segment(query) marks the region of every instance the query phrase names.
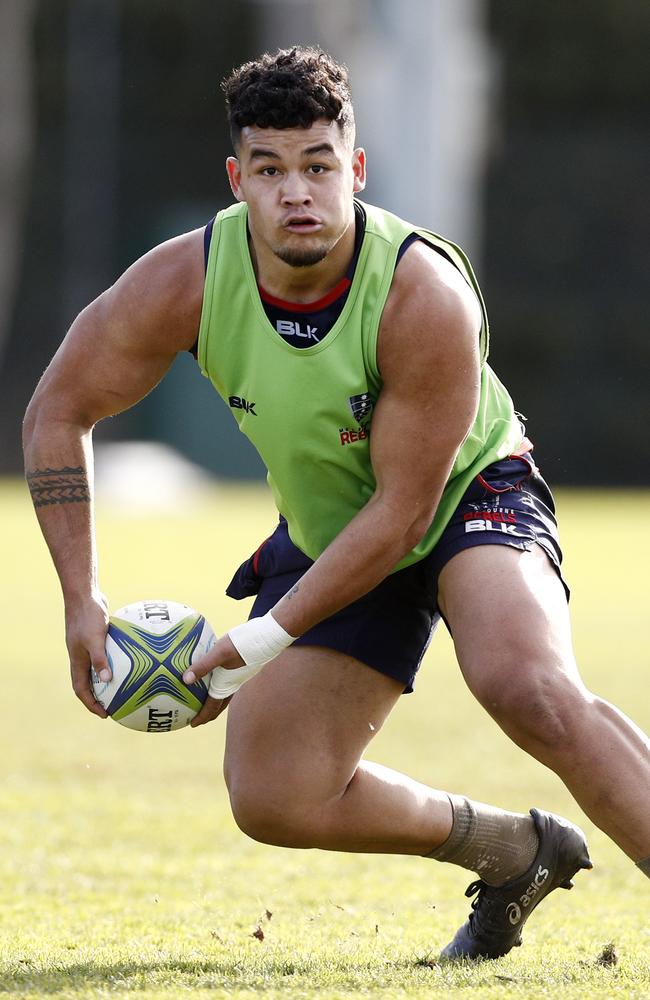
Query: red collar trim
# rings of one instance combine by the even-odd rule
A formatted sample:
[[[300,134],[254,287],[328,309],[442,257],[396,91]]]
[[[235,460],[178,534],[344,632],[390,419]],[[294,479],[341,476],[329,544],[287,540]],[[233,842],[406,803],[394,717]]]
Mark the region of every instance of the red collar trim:
[[[350,278],[344,277],[340,281],[329,293],[319,299],[309,303],[298,303],[290,302],[276,297],[267,292],[262,286],[258,286],[261,299],[267,304],[290,312],[303,313],[311,313],[319,311],[329,306],[348,290],[351,284]]]

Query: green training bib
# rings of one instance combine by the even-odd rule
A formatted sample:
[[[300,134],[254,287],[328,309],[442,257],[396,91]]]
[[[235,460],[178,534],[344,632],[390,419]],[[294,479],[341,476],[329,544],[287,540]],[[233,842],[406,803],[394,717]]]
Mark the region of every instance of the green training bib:
[[[206,273],[198,352],[199,366],[226,402],[244,434],[252,441],[268,470],[268,480],[279,511],[286,519],[291,540],[314,561],[372,497],[376,484],[370,459],[369,441],[372,430],[372,411],[383,387],[376,360],[377,337],[383,310],[393,278],[399,246],[414,231],[445,252],[477,294],[482,309],[480,401],[476,420],[460,449],[431,526],[419,544],[399,562],[397,569],[418,561],[431,551],[472,479],[487,465],[514,452],[523,436],[510,396],[487,364],[488,324],[483,300],[469,262],[458,247],[434,233],[415,227],[384,210],[362,203],[367,225],[354,276],[342,314],[321,342],[299,349],[285,342],[267,318],[259,293],[248,246],[247,205],[241,202],[219,213],[215,219]]]

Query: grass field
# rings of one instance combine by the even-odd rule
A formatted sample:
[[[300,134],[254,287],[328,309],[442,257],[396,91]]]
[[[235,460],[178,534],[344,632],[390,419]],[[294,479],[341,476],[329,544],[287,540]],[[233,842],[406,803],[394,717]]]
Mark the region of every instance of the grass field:
[[[372,758],[407,771],[422,781],[523,810],[535,804],[564,813],[585,826],[596,867],[569,893],[556,893],[535,915],[525,930],[525,946],[504,959],[471,967],[439,967],[434,958],[469,910],[463,892],[471,878],[460,869],[420,859],[286,851],[253,843],[240,834],[231,819],[220,769],[224,719],[195,732],[189,730],[153,738],[93,718],[76,702],[69,688],[57,581],[21,482],[1,485],[3,571],[0,589],[3,629],[0,825],[0,992],[26,997],[109,997],[132,993],[144,998],[305,997],[429,998],[434,997],[650,997],[650,884],[582,815],[554,775],[527,758],[506,740],[463,689],[447,637],[439,632],[427,655],[415,696],[405,697],[372,747]],[[647,569],[650,564],[650,495],[639,493],[570,493],[559,497],[578,651],[588,683],[650,730],[647,629]],[[259,488],[215,488],[182,516],[153,515],[129,520],[122,513],[99,509],[98,526],[103,586],[114,607],[145,597],[171,597],[202,609],[218,631],[244,619],[246,610],[222,596],[231,568],[269,532],[274,518],[267,494]],[[598,960],[611,941],[619,958],[615,965]]]

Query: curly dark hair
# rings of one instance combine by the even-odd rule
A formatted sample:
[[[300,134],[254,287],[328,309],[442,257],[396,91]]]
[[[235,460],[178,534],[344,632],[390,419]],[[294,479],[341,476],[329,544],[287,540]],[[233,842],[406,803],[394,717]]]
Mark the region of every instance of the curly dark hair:
[[[273,54],[266,53],[234,70],[223,82],[231,137],[235,150],[239,146],[242,129],[249,124],[263,128],[308,128],[318,119],[323,118],[336,122],[344,135],[354,134],[354,118],[347,69],[320,48],[295,46],[290,49],[282,49]]]

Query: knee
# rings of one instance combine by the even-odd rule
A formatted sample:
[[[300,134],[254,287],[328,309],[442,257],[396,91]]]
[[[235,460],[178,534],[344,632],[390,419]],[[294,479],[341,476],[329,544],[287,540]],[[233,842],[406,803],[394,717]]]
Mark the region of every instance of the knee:
[[[294,811],[288,812],[283,803],[262,796],[261,798],[245,795],[236,797],[231,796],[231,806],[234,819],[240,830],[253,840],[270,845],[289,848],[305,849],[317,846],[313,829],[308,817]]]
[[[305,803],[299,793],[293,794],[289,784],[281,785],[276,778],[270,781],[260,781],[258,777],[248,780],[242,774],[235,779],[231,774],[227,784],[233,817],[240,830],[252,839],[269,845],[304,849],[316,846],[315,811],[312,803]]]
[[[514,668],[483,677],[475,693],[480,702],[511,738],[525,749],[542,748],[549,754],[567,751],[579,738],[593,699],[575,675],[570,672],[537,660],[518,660]]]

